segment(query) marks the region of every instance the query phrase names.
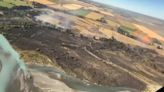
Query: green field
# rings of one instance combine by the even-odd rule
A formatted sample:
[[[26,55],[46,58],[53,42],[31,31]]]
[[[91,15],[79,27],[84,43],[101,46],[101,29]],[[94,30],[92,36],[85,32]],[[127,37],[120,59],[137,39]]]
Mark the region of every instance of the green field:
[[[50,0],[50,1],[58,4],[62,4],[60,3],[65,4],[74,3],[74,1],[72,0]]]
[[[0,6],[2,7],[11,8],[15,6],[30,6],[32,5],[28,4],[25,2],[18,0],[0,0]]]
[[[135,31],[127,27],[123,26],[120,27],[120,28],[125,31],[129,33],[133,32]]]
[[[133,24],[127,21],[121,20],[118,21],[118,22],[120,25],[125,27],[129,29],[135,30],[136,28]]]
[[[90,10],[82,9],[77,9],[79,10],[75,10],[69,11],[70,13],[76,15],[76,16],[80,16],[84,17],[91,12]]]
[[[125,32],[129,34],[131,34],[136,31],[136,30],[129,28],[125,26],[120,26],[119,30],[120,28],[120,30]]]

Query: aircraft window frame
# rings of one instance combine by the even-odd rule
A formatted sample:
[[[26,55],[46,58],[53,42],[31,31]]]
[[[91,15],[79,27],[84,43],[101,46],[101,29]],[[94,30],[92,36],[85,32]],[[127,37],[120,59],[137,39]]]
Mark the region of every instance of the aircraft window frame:
[[[1,74],[2,66],[2,61],[0,59],[0,72]]]

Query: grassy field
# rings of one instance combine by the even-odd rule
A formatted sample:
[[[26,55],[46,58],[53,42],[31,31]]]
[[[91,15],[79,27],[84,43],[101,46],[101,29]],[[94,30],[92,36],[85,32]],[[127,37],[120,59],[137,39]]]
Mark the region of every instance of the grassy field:
[[[68,9],[71,10],[76,10],[82,8],[84,6],[77,4],[64,4],[63,7]]]
[[[119,24],[111,20],[107,20],[108,25],[112,26],[113,27],[117,27]]]
[[[60,3],[65,4],[69,4],[75,2],[72,0],[49,0],[49,1],[59,4]]]
[[[31,5],[25,2],[18,0],[2,0],[4,1],[0,1],[0,6],[2,7],[11,8],[15,6],[31,6]]]
[[[96,12],[93,12],[89,13],[86,17],[90,19],[97,20],[98,20],[104,17],[105,16],[101,14]]]
[[[40,53],[33,51],[28,51],[24,50],[23,52],[21,49],[20,54],[21,52],[21,57],[24,59],[26,63],[35,64],[39,64],[50,65],[54,65],[50,59],[46,56]]]
[[[74,15],[86,17],[84,16],[88,15],[91,11],[90,10],[80,9],[76,10],[73,10],[69,12],[73,14],[74,14]]]
[[[132,34],[132,33],[136,31],[130,28],[125,26],[121,26],[120,29],[130,34]]]
[[[108,37],[106,38],[111,38],[112,36],[117,40],[124,43],[132,45],[138,45],[136,46],[146,47],[146,45],[145,44],[141,42],[128,37],[119,33],[115,31],[109,30],[110,29],[101,28],[100,31],[101,32],[105,35]]]
[[[132,24],[135,26],[141,31],[147,34],[149,37],[158,39],[159,40],[164,41],[164,37],[161,36],[155,32],[153,31],[155,30],[152,30],[142,25],[136,24]]]
[[[136,28],[132,23],[122,20],[120,20],[118,21],[120,25],[125,27],[129,29],[135,30]]]

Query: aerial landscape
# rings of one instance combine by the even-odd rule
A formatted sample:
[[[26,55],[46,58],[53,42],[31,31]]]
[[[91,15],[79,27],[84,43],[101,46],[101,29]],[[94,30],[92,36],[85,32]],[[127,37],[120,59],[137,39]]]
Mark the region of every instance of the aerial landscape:
[[[163,87],[164,87],[164,19],[133,11],[104,3],[98,2],[98,0],[0,0],[0,92],[155,92]]]

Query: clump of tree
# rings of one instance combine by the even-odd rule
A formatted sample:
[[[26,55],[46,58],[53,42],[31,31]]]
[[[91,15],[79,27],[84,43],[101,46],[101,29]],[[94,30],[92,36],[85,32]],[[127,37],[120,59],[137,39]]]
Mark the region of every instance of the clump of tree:
[[[117,32],[126,36],[133,38],[136,38],[130,34],[135,31],[137,31],[124,26],[120,26],[119,28],[118,26]]]
[[[104,17],[101,18],[96,20],[102,23],[108,24],[106,23],[108,23]]]
[[[152,43],[159,44],[157,45],[162,45],[162,43],[157,39],[156,38],[152,38]]]

